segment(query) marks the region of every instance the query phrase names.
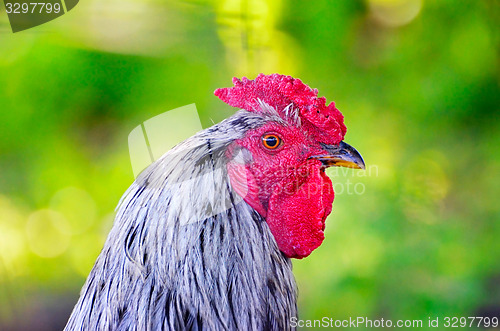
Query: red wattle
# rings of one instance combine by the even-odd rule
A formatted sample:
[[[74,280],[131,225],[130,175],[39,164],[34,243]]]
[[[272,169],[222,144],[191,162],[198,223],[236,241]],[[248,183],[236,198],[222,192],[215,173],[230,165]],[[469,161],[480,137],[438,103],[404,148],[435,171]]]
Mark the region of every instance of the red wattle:
[[[283,179],[274,189],[270,199],[266,220],[279,248],[286,256],[300,259],[306,257],[315,249],[320,246],[324,238],[325,221],[332,209],[334,194],[331,181],[321,169],[317,162],[313,161],[306,165],[307,174],[297,172]]]

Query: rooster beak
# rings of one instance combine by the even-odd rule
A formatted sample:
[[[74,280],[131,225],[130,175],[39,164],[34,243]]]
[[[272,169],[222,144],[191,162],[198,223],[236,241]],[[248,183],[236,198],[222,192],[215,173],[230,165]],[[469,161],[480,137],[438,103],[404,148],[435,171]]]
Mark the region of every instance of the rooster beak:
[[[321,144],[323,148],[328,154],[323,155],[311,156],[310,159],[316,159],[322,162],[324,167],[335,166],[346,167],[350,168],[359,169],[365,169],[365,164],[363,159],[359,152],[353,147],[346,143],[342,141],[337,145],[333,145]]]

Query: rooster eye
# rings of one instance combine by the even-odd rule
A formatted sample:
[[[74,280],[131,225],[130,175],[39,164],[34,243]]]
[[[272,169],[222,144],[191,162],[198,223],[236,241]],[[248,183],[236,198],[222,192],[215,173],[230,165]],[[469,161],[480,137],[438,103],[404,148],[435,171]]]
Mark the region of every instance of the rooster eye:
[[[274,134],[265,134],[262,138],[262,142],[265,147],[269,149],[275,149],[281,145],[281,141],[282,142],[280,137]]]

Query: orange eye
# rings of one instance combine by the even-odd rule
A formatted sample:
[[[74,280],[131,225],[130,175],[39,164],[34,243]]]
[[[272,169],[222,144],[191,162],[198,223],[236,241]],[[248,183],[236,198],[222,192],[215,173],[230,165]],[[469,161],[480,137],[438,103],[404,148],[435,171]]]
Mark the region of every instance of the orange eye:
[[[280,146],[282,141],[280,137],[274,134],[265,134],[262,138],[262,142],[264,146],[268,149],[275,149]]]

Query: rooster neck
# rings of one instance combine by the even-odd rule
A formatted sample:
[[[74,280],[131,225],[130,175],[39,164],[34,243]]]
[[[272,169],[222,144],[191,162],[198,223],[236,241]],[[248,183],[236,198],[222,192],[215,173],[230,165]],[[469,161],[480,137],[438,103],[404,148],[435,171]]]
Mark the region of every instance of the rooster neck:
[[[201,132],[175,148],[143,172],[122,198],[112,230],[89,276],[65,330],[105,330],[126,329],[149,330],[289,330],[291,318],[296,316],[296,287],[292,271],[291,261],[280,252],[265,220],[233,191],[229,184],[226,168],[227,160],[223,157],[226,146],[253,125],[260,125],[260,119],[242,113],[234,118]],[[219,127],[224,125],[232,128],[238,134]],[[225,137],[230,133],[231,139]]]
[[[158,330],[162,329],[179,330],[201,329],[218,330],[290,330],[290,319],[296,315],[296,287],[291,268],[291,261],[279,251],[266,223],[258,213],[243,201],[233,208],[199,223],[188,224],[178,228],[168,245],[162,244],[162,238],[146,226],[141,229],[114,228],[82,291],[82,295],[66,329],[131,329]],[[134,247],[127,252],[123,242],[115,240],[133,231],[137,234],[126,244]],[[157,244],[150,247],[138,244],[146,238]]]

